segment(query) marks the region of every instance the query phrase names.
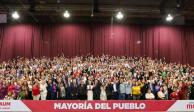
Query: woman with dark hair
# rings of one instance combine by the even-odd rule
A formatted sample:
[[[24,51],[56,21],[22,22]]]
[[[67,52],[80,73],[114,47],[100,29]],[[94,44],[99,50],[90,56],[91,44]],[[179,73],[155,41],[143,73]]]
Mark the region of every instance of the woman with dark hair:
[[[163,87],[160,87],[159,91],[157,93],[157,98],[160,100],[164,100],[165,99],[165,95],[163,89]]]
[[[22,82],[17,83],[19,82],[14,82],[14,93],[15,97],[13,98],[17,99],[18,96],[21,88],[19,84]]]
[[[0,88],[0,100],[4,98],[7,94],[8,93],[8,89],[6,85],[5,81],[3,81]]]
[[[38,81],[36,81],[32,88],[33,101],[34,100],[39,100],[40,98],[40,89]]]
[[[47,94],[47,84],[45,80],[42,80],[40,85],[40,89],[41,93],[40,92],[41,98],[41,100],[46,100]]]
[[[141,87],[139,83],[137,82],[135,82],[132,87],[132,92],[133,100],[139,100],[141,95]]]
[[[28,95],[27,88],[24,86],[22,86],[20,91],[18,95],[18,98],[17,99],[21,100],[26,99],[26,98]]]
[[[56,100],[58,98],[57,94],[58,96],[58,87],[56,83],[57,82],[53,82],[52,86],[51,97],[52,100]]]
[[[87,90],[87,100],[93,100],[93,87],[94,87],[91,81],[88,81]]]
[[[9,83],[8,88],[8,92],[12,94],[14,93],[14,81],[13,81]]]
[[[103,83],[100,88],[100,100],[107,100],[107,95],[105,89],[106,91],[106,86],[108,86],[104,83]]]
[[[173,91],[170,95],[170,98],[173,100],[180,100],[180,98],[179,89],[175,87],[174,86]]]
[[[60,83],[59,86],[59,99],[64,100],[66,96],[66,92],[65,87],[63,83]]]

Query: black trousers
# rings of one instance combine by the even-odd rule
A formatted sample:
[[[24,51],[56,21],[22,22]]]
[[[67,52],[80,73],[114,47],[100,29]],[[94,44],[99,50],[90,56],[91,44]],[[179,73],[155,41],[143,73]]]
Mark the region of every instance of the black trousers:
[[[130,94],[125,94],[125,99],[128,100],[132,100],[132,95]]]
[[[77,95],[73,94],[71,98],[73,100],[77,100]]]
[[[32,96],[32,91],[29,91],[28,94],[27,98],[28,100],[32,100],[33,99]]]
[[[100,100],[100,93],[95,91],[94,92],[94,100]]]
[[[118,100],[119,97],[119,93],[117,92],[113,92],[113,100]]]
[[[71,100],[72,98],[71,93],[67,93],[66,98],[67,100]]]
[[[86,95],[80,94],[78,95],[78,99],[82,100],[86,100]]]
[[[47,92],[47,97],[46,98],[47,100],[51,100],[51,92]]]

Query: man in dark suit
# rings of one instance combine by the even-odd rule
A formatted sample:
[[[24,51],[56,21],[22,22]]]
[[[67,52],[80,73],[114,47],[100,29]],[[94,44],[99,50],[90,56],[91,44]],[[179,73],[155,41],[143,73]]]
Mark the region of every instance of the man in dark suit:
[[[119,94],[119,84],[115,78],[114,81],[112,85],[113,91],[112,90],[113,96],[113,100],[118,100]]]
[[[77,98],[78,93],[78,89],[76,80],[75,79],[70,87],[71,87],[71,98],[72,100],[76,100]]]
[[[72,84],[69,78],[68,77],[68,81],[66,81],[66,98],[67,100],[71,100],[72,99],[71,94],[71,86]]]
[[[48,80],[47,85],[48,85],[47,88],[47,98],[45,99],[50,100],[51,100],[51,96],[52,88],[52,80]]]
[[[106,91],[107,96],[107,100],[111,100],[112,98],[112,93],[113,89],[112,85],[110,81],[107,82],[108,84],[105,91]]]
[[[87,94],[86,91],[87,93],[86,86],[83,81],[81,81],[78,87],[78,99],[82,100],[86,100],[87,96]]]
[[[99,80],[95,80],[95,85],[93,89],[94,99],[95,100],[100,100],[100,90],[101,92],[100,88],[101,84]]]

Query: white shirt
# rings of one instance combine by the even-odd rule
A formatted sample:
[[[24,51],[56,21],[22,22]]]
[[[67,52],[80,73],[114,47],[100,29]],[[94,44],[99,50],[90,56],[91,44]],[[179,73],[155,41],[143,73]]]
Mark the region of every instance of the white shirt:
[[[47,93],[47,89],[45,88],[47,88],[47,84],[46,83],[44,84],[40,84],[40,91],[43,93]]]
[[[159,98],[163,99],[165,96],[166,95],[162,92],[160,91],[157,93]]]
[[[154,97],[153,93],[146,93],[145,98],[148,99],[155,99],[155,95]]]
[[[113,86],[114,92],[117,92],[116,83],[114,83]]]

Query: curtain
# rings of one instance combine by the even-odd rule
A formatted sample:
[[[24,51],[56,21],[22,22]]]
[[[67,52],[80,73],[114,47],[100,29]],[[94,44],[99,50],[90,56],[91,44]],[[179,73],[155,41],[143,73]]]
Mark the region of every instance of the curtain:
[[[44,56],[49,57],[57,56],[62,54],[67,57],[80,56],[86,55],[89,53],[98,56],[103,54],[107,54],[117,56],[134,56],[151,57],[154,59],[164,59],[168,62],[173,62],[194,65],[194,27],[180,26],[146,25],[138,25],[116,24],[112,26],[109,24],[79,24],[45,25],[23,24],[17,24],[15,25],[0,25],[0,60],[4,61],[20,56],[29,58],[36,57],[40,57]]]

